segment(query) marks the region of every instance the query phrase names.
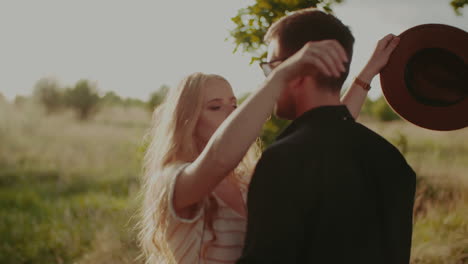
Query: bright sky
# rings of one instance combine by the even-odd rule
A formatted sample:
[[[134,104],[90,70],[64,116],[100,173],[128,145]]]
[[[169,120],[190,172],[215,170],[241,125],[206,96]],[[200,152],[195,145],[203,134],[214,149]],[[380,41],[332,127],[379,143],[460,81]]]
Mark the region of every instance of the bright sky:
[[[38,1],[0,0],[0,92],[11,100],[16,94],[29,95],[35,82],[43,77],[50,76],[57,78],[62,85],[73,85],[82,77],[96,82],[101,93],[112,90],[124,97],[134,97],[147,100],[150,94],[164,84],[175,86],[185,75],[198,71],[221,74],[229,80],[238,96],[255,89],[264,79],[258,65],[249,65],[250,58],[249,54],[233,53],[234,45],[231,40],[225,41],[234,25],[230,20],[240,8],[248,6],[254,0],[200,0],[194,1],[126,0],[83,0],[79,1],[45,0]],[[426,23],[443,23],[468,31],[468,12],[464,10],[465,16],[456,16],[449,4],[450,0],[346,0],[343,4],[334,7],[335,14],[350,27],[356,39],[355,51],[349,81],[365,64],[379,39],[388,33],[398,34],[411,27]],[[378,76],[373,82],[370,97],[375,98],[381,94]]]

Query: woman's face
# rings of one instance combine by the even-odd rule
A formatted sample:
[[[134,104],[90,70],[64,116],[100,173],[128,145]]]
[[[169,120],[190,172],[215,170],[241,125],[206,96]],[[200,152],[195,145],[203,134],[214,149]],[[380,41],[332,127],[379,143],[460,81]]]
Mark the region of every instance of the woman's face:
[[[237,106],[237,100],[233,93],[232,89],[229,83],[225,80],[212,78],[206,82],[205,91],[205,96],[200,116],[195,129],[196,137],[204,147],[211,137],[212,135],[220,125]]]

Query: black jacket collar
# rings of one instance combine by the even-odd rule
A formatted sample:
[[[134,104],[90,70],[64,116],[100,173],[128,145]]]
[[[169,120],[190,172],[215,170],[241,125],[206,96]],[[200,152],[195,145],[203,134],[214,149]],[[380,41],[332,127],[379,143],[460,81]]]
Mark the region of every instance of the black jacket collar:
[[[294,120],[293,119],[292,123],[275,139],[278,140],[290,134],[294,131],[303,126],[331,121],[341,121],[350,120],[354,121],[354,119],[350,113],[346,105],[330,105],[328,106],[322,106],[311,109],[305,112],[300,116]]]

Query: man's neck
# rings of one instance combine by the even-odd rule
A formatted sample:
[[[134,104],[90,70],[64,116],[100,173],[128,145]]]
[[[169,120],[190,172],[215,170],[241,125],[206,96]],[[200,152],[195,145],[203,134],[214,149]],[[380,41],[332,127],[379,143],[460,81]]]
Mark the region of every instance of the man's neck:
[[[297,99],[296,105],[295,118],[297,118],[306,112],[315,108],[322,107],[320,106],[342,105],[342,102],[340,100],[339,93],[312,92],[312,93],[305,94]]]

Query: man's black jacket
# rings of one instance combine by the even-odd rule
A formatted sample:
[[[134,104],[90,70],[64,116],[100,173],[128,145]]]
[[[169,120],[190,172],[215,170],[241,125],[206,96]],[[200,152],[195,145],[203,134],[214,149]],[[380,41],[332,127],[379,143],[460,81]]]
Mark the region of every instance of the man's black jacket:
[[[319,107],[308,111],[292,122],[263,154],[257,165],[249,188],[248,199],[248,224],[245,244],[242,257],[236,263],[307,263],[328,264],[341,263],[378,264],[378,263],[399,264],[409,263],[412,234],[412,215],[416,182],[415,174],[397,148],[380,136],[354,120],[345,105]]]

